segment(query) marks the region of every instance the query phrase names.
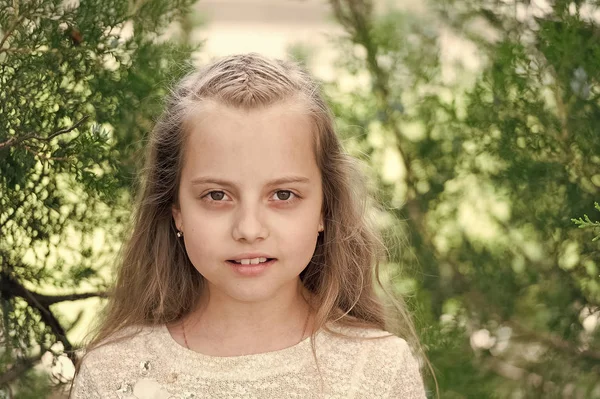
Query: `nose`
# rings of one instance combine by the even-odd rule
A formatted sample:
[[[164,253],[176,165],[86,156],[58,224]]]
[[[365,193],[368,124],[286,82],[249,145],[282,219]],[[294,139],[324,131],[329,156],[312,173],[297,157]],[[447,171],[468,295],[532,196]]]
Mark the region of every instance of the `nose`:
[[[240,207],[237,213],[232,232],[233,238],[238,241],[254,242],[258,240],[268,238],[269,232],[263,220],[260,208],[247,205],[248,206]]]

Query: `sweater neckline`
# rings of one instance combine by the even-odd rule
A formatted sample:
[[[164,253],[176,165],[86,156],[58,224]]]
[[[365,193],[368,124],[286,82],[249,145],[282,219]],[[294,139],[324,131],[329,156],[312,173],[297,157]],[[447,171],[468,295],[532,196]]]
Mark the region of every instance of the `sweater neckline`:
[[[184,347],[173,338],[166,325],[162,324],[158,329],[158,345],[170,352],[174,360],[183,365],[193,363],[195,367],[201,366],[209,374],[213,374],[221,378],[227,374],[240,376],[240,372],[252,370],[252,377],[256,377],[261,374],[274,372],[278,374],[296,369],[312,358],[312,351],[311,346],[312,338],[309,336],[298,343],[289,347],[273,351],[254,354],[222,357],[203,354]],[[322,331],[317,331],[316,336],[321,335]]]

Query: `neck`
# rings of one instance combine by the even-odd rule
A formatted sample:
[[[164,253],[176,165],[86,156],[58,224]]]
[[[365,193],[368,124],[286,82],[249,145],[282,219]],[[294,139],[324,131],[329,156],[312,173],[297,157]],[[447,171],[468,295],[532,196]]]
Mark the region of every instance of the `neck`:
[[[200,298],[197,308],[184,320],[182,328],[186,335],[189,348],[205,354],[219,356],[232,356],[273,351],[295,345],[311,333],[309,306],[305,298],[307,293],[299,279],[296,290],[286,290],[275,297],[261,302],[240,302],[217,291],[208,289],[206,293]]]

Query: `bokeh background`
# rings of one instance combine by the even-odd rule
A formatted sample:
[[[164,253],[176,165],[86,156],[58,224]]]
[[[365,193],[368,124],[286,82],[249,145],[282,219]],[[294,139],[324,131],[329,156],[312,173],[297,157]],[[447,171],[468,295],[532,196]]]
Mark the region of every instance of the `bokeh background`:
[[[300,61],[321,80],[325,94],[334,111],[345,149],[361,160],[379,206],[372,210],[390,247],[385,279],[411,308],[422,344],[436,374],[440,398],[600,398],[600,243],[600,222],[600,107],[600,0],[425,0],[421,1],[315,0],[85,0],[0,0],[0,398],[62,398],[73,373],[72,361],[105,300],[121,243],[126,235],[144,144],[169,86],[192,67],[226,54],[252,51]],[[436,397],[436,383],[424,367],[429,397]]]

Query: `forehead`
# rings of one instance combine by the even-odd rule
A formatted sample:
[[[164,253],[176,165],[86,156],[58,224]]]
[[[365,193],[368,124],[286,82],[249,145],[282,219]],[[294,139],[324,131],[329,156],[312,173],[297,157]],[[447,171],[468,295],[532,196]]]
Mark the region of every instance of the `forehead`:
[[[302,107],[292,103],[282,103],[263,108],[247,110],[229,107],[215,102],[204,103],[188,116],[186,126],[187,135],[185,148],[183,178],[193,178],[200,174],[209,174],[213,176],[227,178],[241,183],[273,178],[282,175],[302,175],[312,179],[319,174],[314,152],[315,129],[312,119]]]

